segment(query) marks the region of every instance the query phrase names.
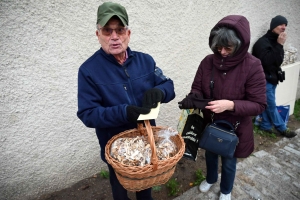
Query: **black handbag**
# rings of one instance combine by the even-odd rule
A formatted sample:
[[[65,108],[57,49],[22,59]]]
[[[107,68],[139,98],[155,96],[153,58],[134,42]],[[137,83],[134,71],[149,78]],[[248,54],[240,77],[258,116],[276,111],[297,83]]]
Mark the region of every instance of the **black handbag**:
[[[199,145],[199,141],[201,137],[201,134],[204,128],[205,128],[204,124],[204,120],[200,114],[200,109],[195,109],[194,112],[188,115],[184,128],[182,132],[182,138],[184,139],[185,145],[185,151],[183,155],[183,157],[196,161]]]
[[[235,133],[235,127],[230,123],[225,120],[216,120],[212,122],[213,123],[207,125],[202,133],[202,135],[201,139],[199,143],[199,147],[201,148],[222,156],[228,158],[233,158],[236,147],[238,144],[239,140],[236,134]],[[236,126],[237,127],[238,123]]]

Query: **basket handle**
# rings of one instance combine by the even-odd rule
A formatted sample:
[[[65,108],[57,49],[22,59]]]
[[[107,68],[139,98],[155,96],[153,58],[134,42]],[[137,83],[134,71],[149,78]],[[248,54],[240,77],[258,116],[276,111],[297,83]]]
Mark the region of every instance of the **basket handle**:
[[[149,120],[144,120],[145,125],[147,133],[148,133],[148,141],[149,141],[152,153],[151,158],[151,162],[153,166],[153,169],[154,171],[157,170],[158,164],[158,159],[156,153],[156,149],[155,144],[154,137],[150,122]],[[142,127],[143,127],[142,123],[138,123],[137,129],[141,132]]]

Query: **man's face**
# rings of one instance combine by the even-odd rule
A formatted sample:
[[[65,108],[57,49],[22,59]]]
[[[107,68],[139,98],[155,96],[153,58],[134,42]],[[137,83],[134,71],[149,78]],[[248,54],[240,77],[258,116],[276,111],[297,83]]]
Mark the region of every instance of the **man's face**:
[[[286,27],[286,25],[284,24],[280,24],[282,25],[279,25],[272,30],[272,32],[278,34],[278,35],[283,32],[285,31]]]
[[[122,23],[119,19],[115,18],[111,18],[106,24],[104,27],[100,27],[100,31],[99,28],[96,32],[97,37],[100,44],[103,49],[107,54],[111,54],[115,56],[116,57],[124,55],[124,53],[127,49],[130,38],[131,31],[124,27]]]

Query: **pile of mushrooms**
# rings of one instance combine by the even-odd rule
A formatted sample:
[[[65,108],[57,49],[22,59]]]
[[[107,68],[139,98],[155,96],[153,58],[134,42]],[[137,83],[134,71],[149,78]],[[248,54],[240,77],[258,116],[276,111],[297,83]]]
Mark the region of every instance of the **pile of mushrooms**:
[[[133,138],[127,137],[123,138],[119,138],[112,143],[111,150],[111,156],[122,164],[132,166],[143,166],[151,163],[151,157],[152,153],[150,145],[146,137],[142,136],[137,136]],[[161,135],[158,133],[155,137],[156,155],[157,153],[158,160],[162,160],[167,159],[175,155],[177,151],[176,145],[170,140],[170,135],[166,136],[163,131]]]

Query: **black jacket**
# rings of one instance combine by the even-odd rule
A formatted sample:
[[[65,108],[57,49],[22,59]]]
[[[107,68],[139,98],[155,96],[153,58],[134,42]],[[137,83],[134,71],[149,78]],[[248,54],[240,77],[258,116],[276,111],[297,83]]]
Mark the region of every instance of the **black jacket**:
[[[262,66],[263,66],[265,75],[268,82],[274,85],[278,85],[278,72],[283,61],[284,57],[284,50],[282,45],[277,42],[278,34],[273,33],[270,30],[256,42],[253,47],[252,54],[256,57],[261,60]]]

